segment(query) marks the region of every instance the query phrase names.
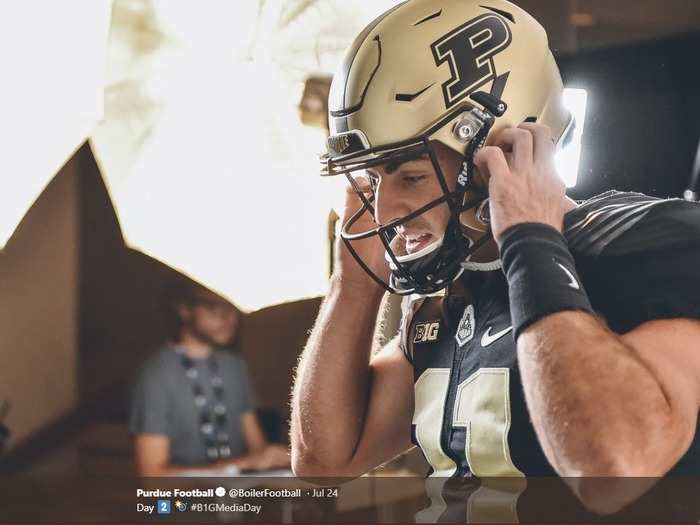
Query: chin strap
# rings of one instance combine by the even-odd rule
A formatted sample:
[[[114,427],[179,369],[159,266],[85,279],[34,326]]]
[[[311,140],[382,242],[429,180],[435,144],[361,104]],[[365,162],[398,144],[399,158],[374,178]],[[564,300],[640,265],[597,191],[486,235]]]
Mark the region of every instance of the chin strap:
[[[471,271],[492,271],[497,270],[502,268],[502,263],[500,259],[495,260],[487,262],[463,261],[460,265],[463,269]]]
[[[461,269],[472,271],[491,271],[501,269],[502,265],[500,258],[493,260],[484,262],[480,262],[469,260],[486,245],[493,240],[492,233],[489,231],[475,242],[465,236],[469,243],[470,252],[466,259],[460,263]]]
[[[502,268],[502,262],[500,258],[490,261],[483,262],[471,261],[470,258],[474,256],[484,245],[493,240],[492,234],[489,231],[475,243],[469,239],[470,247],[473,249],[470,254],[460,265],[462,269],[472,271],[494,271]]]

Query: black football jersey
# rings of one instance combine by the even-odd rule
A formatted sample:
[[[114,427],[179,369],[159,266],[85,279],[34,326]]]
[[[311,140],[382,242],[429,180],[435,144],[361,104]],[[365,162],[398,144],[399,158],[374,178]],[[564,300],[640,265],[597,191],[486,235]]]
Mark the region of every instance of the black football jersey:
[[[547,476],[555,474],[544,455],[527,412],[512,333],[506,281],[501,271],[488,272],[464,272],[461,289],[433,296],[409,296],[402,303],[401,347],[414,368],[415,406],[412,424],[412,440],[422,451],[435,477],[454,477]],[[700,319],[700,204],[675,199],[667,200],[652,198],[641,194],[610,191],[584,202],[566,215],[564,233],[576,263],[577,270],[594,308],[616,333],[624,333],[648,320],[681,317]],[[672,474],[700,474],[700,439],[697,435],[690,449],[672,470]]]

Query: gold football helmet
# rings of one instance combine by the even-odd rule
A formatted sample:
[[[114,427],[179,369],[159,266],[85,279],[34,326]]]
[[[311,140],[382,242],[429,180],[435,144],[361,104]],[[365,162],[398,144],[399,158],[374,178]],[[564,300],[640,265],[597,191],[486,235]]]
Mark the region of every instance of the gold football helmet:
[[[364,269],[387,290],[401,294],[438,292],[466,270],[488,270],[498,268],[498,260],[475,262],[475,256],[491,239],[488,222],[488,195],[475,184],[474,154],[495,131],[527,121],[549,125],[556,142],[561,145],[573,127],[573,119],[562,103],[563,88],[559,70],[549,49],[546,33],[539,23],[517,6],[505,0],[410,0],[399,4],[370,23],[354,41],[333,79],[329,99],[330,134],[324,159],[323,175],[345,174],[364,204],[343,226],[341,235],[348,248]],[[354,178],[368,168],[404,161],[427,154],[444,193],[404,216],[366,231],[352,230],[360,215],[368,212],[374,217],[373,196],[359,187]],[[443,238],[414,253],[408,253],[398,240],[397,229],[436,206],[448,206],[450,218]],[[388,283],[372,273],[353,248],[353,241],[377,235],[383,242],[390,271]],[[430,144],[438,141],[464,158],[455,182],[450,187]]]

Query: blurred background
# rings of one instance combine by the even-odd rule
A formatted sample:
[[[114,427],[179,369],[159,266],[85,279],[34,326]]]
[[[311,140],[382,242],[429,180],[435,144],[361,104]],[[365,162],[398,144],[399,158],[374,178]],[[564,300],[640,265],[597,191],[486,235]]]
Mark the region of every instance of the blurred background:
[[[395,1],[265,0],[190,2],[167,0],[69,0],[58,3],[34,1],[0,3],[0,61],[4,66],[0,102],[0,421],[13,431],[0,458],[0,472],[42,475],[128,473],[131,447],[126,428],[126,395],[135,371],[166,335],[157,304],[164,284],[175,275],[187,276],[228,299],[243,312],[239,343],[262,407],[286,420],[294,366],[318,310],[328,277],[334,206],[343,184],[318,178],[318,160],[325,138],[325,102],[330,76],[357,32]],[[677,198],[697,183],[691,181],[700,133],[700,3],[696,0],[515,0],[545,26],[567,87],[587,91],[580,159],[569,195],[579,200],[612,188]],[[420,472],[420,460],[406,465]]]

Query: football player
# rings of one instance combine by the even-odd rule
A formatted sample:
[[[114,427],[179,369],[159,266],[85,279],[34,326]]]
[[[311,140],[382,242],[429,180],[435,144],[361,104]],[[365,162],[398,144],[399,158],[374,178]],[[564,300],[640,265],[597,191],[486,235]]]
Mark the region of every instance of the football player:
[[[612,191],[578,204],[568,198],[554,166],[554,153],[566,144],[575,123],[562,104],[562,82],[542,27],[523,10],[504,0],[408,0],[378,17],[356,38],[333,80],[329,102],[330,133],[323,175],[346,175],[350,184],[340,249],[330,288],[298,368],[292,403],[292,456],[294,472],[303,476],[358,476],[417,444],[431,468],[431,476],[489,478],[556,474],[577,479],[572,488],[591,509],[608,512],[619,508],[648,488],[644,485],[617,495],[589,478],[700,473],[700,442],[696,432],[700,390],[700,205]],[[401,294],[403,317],[399,334],[378,352],[373,352],[373,336],[384,291]]]

